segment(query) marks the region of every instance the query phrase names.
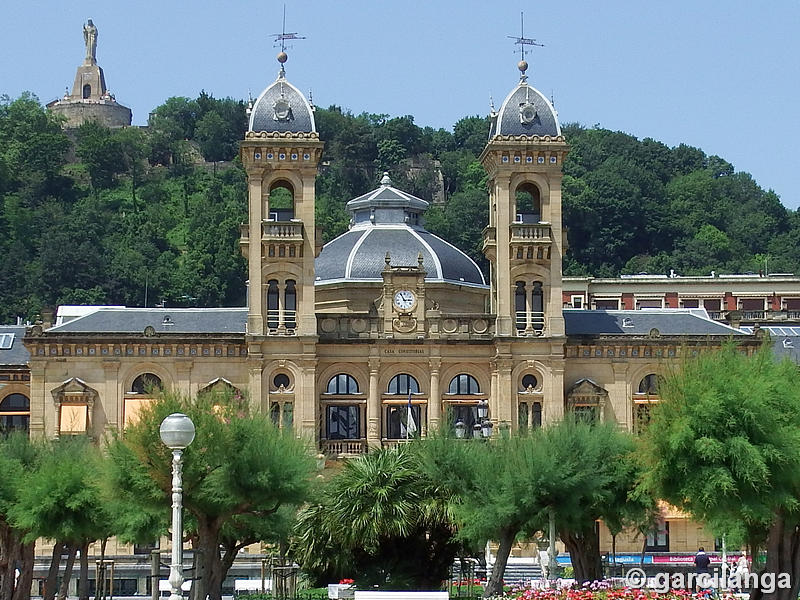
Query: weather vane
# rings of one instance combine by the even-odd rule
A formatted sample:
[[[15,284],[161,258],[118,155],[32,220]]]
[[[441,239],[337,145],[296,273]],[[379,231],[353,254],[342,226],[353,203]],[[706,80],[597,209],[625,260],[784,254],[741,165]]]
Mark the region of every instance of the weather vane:
[[[520,36],[506,36],[509,38],[515,40],[515,44],[520,46],[521,61],[525,61],[526,46],[535,46],[544,47],[544,44],[538,42],[534,39],[524,37],[524,13],[521,11],[521,27]]]
[[[275,40],[275,45],[280,45],[282,54],[286,49],[286,40],[295,40],[306,39],[305,36],[300,36],[295,32],[291,32],[287,33],[285,23],[286,7],[284,3],[283,10],[283,17],[282,32],[279,34],[272,34],[272,36]]]

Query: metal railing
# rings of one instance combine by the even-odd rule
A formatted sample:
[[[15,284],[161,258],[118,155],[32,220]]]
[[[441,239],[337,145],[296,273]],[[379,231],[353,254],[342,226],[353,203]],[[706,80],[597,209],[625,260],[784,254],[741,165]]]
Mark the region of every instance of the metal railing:
[[[542,335],[545,324],[544,312],[538,312],[517,311],[515,314],[515,321],[518,332],[535,332],[536,335]]]
[[[270,335],[293,335],[297,325],[297,310],[288,310],[272,309],[267,311],[267,327]]]

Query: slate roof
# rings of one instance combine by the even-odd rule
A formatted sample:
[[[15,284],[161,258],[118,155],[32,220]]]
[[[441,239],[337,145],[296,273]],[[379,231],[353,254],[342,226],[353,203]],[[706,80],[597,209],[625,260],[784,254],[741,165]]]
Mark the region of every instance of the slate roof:
[[[53,333],[97,333],[142,334],[147,326],[152,326],[156,333],[171,334],[245,334],[248,308],[110,308],[104,307],[90,313],[46,330]]]
[[[489,135],[490,139],[496,135],[557,136],[562,134],[555,109],[543,94],[531,86],[523,79],[511,92],[506,98],[497,114],[493,116]],[[521,118],[520,108],[529,103],[534,107],[536,116],[531,122],[525,124]]]
[[[704,309],[601,310],[563,309],[567,336],[619,335],[646,336],[655,328],[662,336],[702,336],[706,335],[743,336],[748,333],[710,319]]]
[[[10,334],[14,336],[9,349],[0,348],[0,365],[5,366],[23,366],[27,365],[30,354],[24,346],[22,342],[26,329],[24,326],[10,326],[0,325],[0,336]]]
[[[417,266],[419,252],[423,257],[423,267],[427,272],[426,281],[442,281],[485,286],[485,281],[479,267],[465,254],[453,246],[422,228],[399,224],[370,224],[356,227],[326,244],[315,261],[316,284],[338,280],[373,281],[382,281],[381,271],[385,268],[385,256],[388,250],[392,266]]]
[[[779,358],[787,358],[800,365],[800,326],[783,325],[779,326],[766,325],[760,327],[761,330],[768,332],[773,343],[773,353]],[[742,331],[752,334],[753,326],[740,327]]]
[[[253,106],[250,116],[249,131],[284,132],[315,132],[315,122],[312,107],[300,91],[287,81],[282,71],[277,80],[265,89],[258,98]],[[291,109],[290,118],[286,120],[276,119],[275,103],[282,98],[288,102]]]

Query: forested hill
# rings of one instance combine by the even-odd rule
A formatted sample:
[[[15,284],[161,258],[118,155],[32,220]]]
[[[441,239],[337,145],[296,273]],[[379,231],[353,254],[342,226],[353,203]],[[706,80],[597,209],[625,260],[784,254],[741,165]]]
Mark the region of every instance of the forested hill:
[[[246,126],[245,103],[201,93],[197,99],[171,98],[153,112],[148,127],[112,131],[91,123],[68,135],[32,95],[0,103],[0,324],[18,317],[33,318],[44,308],[66,303],[187,306],[244,305],[246,266],[238,250],[239,225],[247,217],[245,176],[235,155]],[[762,190],[747,173],[738,173],[723,159],[684,145],[672,148],[656,141],[596,128],[568,125],[563,130],[572,148],[564,167],[564,215],[570,238],[564,273],[607,276],[633,272],[699,274],[763,270],[768,256],[769,271],[796,272],[800,264],[800,224],[798,214],[783,207],[775,194]],[[345,230],[349,219],[344,207],[346,201],[375,187],[384,169],[390,172],[396,186],[428,200],[441,195],[447,202],[435,205],[427,214],[428,228],[458,246],[486,267],[479,248],[488,208],[485,174],[477,159],[489,132],[485,117],[464,117],[449,130],[417,127],[411,116],[355,115],[334,106],[316,112],[317,128],[326,145],[317,185],[317,218],[327,241]]]

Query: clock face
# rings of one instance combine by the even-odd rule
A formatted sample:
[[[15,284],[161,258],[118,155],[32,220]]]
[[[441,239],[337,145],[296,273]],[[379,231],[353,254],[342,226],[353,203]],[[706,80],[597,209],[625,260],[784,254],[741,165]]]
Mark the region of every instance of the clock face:
[[[408,310],[412,308],[416,302],[416,297],[413,291],[407,290],[400,290],[395,293],[393,300],[395,306],[401,310]]]

